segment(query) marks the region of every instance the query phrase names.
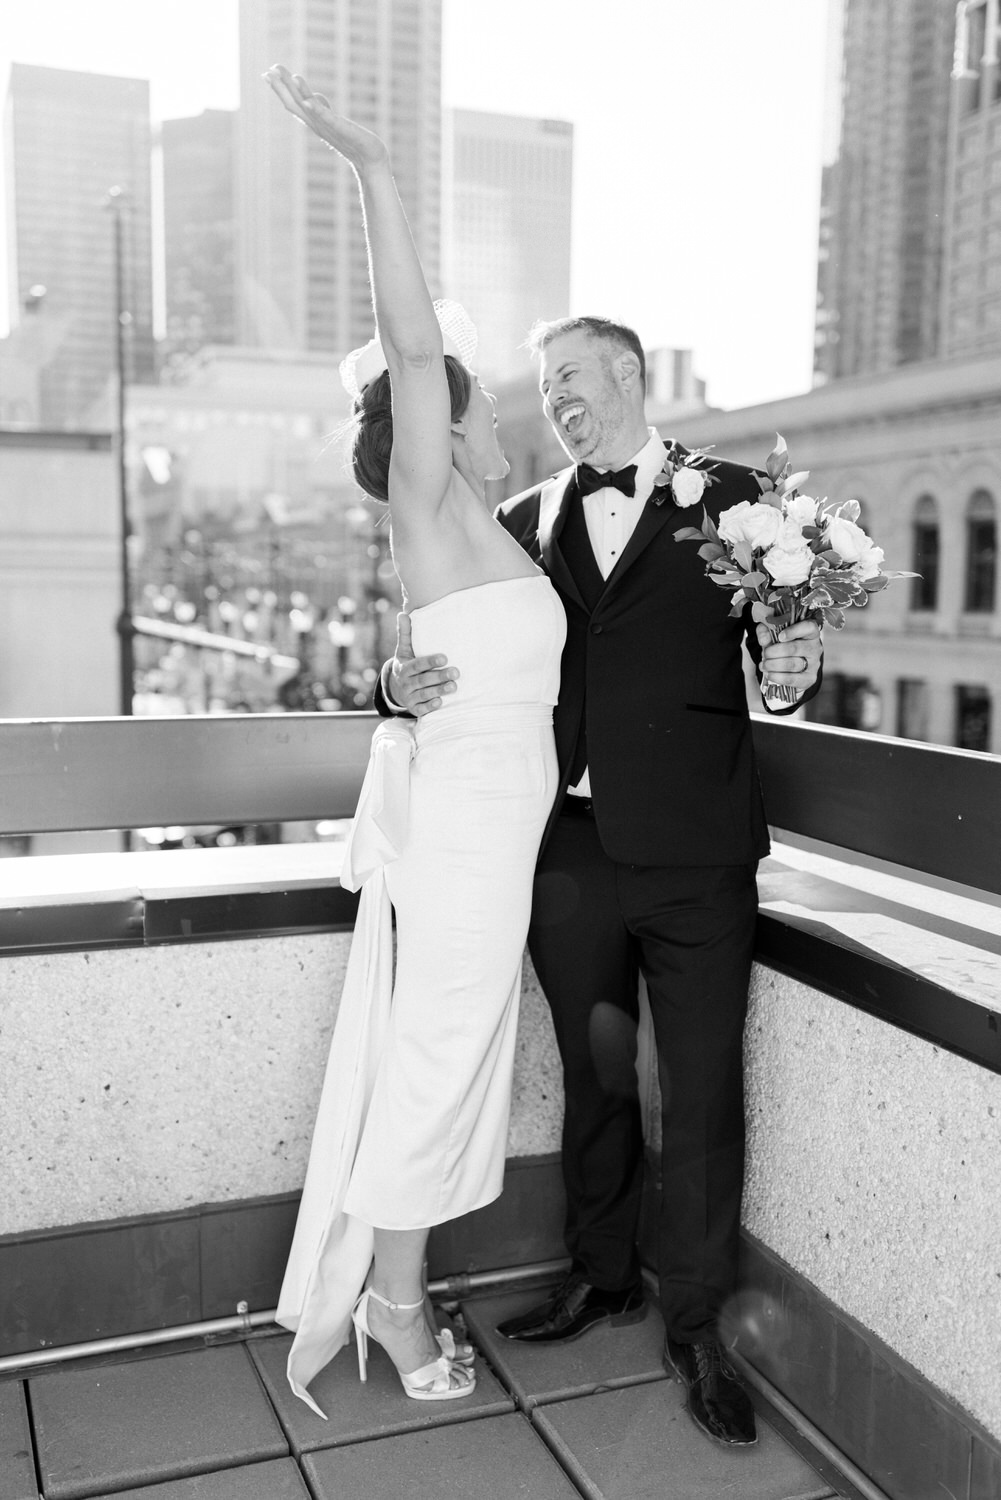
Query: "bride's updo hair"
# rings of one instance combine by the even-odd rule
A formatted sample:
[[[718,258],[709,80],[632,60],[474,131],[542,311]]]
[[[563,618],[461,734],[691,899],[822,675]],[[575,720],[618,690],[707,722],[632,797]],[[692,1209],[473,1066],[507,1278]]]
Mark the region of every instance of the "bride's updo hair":
[[[392,398],[389,371],[385,370],[368,383],[354,402],[355,431],[351,457],[355,479],[368,496],[379,501],[388,502],[388,478],[393,439]],[[444,355],[444,361],[450,400],[450,422],[459,421],[467,408],[472,390],[472,377],[464,365],[452,355]]]

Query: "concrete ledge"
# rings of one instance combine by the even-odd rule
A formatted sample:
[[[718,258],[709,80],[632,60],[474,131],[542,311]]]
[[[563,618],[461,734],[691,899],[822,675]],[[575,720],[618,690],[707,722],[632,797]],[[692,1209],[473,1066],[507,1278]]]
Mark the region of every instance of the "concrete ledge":
[[[988,1500],[1001,1493],[1001,1444],[966,1412],[867,1328],[840,1308],[754,1236],[745,1232],[742,1239],[741,1291],[735,1313],[738,1351],[835,1445],[894,1500],[937,1494]]]
[[[339,885],[344,843],[307,843],[232,848],[43,856],[0,862],[0,957],[261,936],[351,930],[359,898]]]
[[[744,1226],[824,1295],[1001,1439],[1001,1388],[996,1377],[1001,1336],[1001,1255],[994,1208],[1001,1198],[1001,1076],[760,965],[755,969],[745,1039],[748,1145],[743,1210]]]

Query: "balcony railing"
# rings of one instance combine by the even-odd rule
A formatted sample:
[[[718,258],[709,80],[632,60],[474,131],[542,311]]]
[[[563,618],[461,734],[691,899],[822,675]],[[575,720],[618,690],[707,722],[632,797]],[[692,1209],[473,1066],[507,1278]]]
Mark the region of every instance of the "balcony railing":
[[[953,1468],[1001,1477],[1001,1409],[994,1376],[1001,1315],[985,1288],[996,1237],[985,1225],[997,1168],[1001,1106],[1001,758],[816,726],[755,719],[754,732],[775,848],[759,874],[761,901],[748,1053],[750,1139],[743,1278],[756,1299],[746,1326],[751,1366],[869,1474],[931,1474],[965,1500],[982,1491],[952,1484]],[[288,1130],[287,1095],[274,1107],[273,1060],[308,1114],[307,1073],[318,1053],[315,1029],[303,1036],[275,1009],[275,978],[298,996],[294,1017],[317,1023],[297,965],[290,984],[280,961],[258,982],[262,946],[206,950],[210,988],[192,996],[183,986],[208,974],[185,955],[166,1017],[106,966],[81,1004],[72,990],[83,969],[64,966],[75,949],[150,949],[130,975],[156,974],[159,996],[172,962],[161,946],[230,938],[291,937],[306,957],[315,932],[350,929],[354,899],[337,886],[337,849],[308,844],[0,861],[0,959],[25,986],[1,989],[27,1053],[26,1111],[9,1118],[10,1155],[28,1188],[0,1228],[0,1286],[6,1276],[13,1349],[28,1350],[94,1336],[119,1317],[122,1285],[134,1285],[137,1310],[126,1308],[117,1327],[142,1330],[218,1316],[256,1285],[255,1310],[269,1307],[295,1207],[294,1178],[258,1180]],[[0,836],[183,825],[315,822],[351,816],[365,768],[373,714],[289,715],[0,723]],[[516,1150],[504,1197],[508,1215],[476,1229],[479,1265],[514,1266],[559,1254],[559,1176],[552,1144]],[[65,1219],[49,1187],[33,1193],[35,1103],[54,1142],[62,1119],[89,1129],[82,1167],[109,1148],[110,1165]],[[189,1070],[170,1107],[175,1168],[161,1203],[100,1213],[118,1159],[158,1163],[157,1090],[172,1087]],[[212,1187],[178,1196],[188,1142],[199,1128],[224,1143]],[[114,1133],[139,1125],[139,1109],[114,1112],[118,1080],[146,1083],[154,1074],[136,1150]],[[538,1029],[526,1065],[550,1070],[522,1095],[538,1100],[559,1076],[551,1039]],[[98,1082],[90,1067],[95,1023],[123,1054]],[[161,1256],[173,1269],[159,1302],[136,1270]],[[933,1447],[908,1453],[906,1434],[948,1432],[948,1463]],[[52,1296],[83,1265],[95,1289],[64,1304]],[[337,938],[304,984],[328,995]],[[462,1232],[445,1246],[438,1275],[468,1262]],[[87,1012],[107,974],[119,986],[104,1015]],[[213,1054],[192,1056],[192,1036],[223,1038]],[[273,1113],[260,1126],[246,1097],[256,1089]],[[842,1380],[844,1360],[865,1377]],[[903,1500],[919,1490],[885,1485]]]
[[[152,719],[9,721],[0,724],[0,835],[179,825],[275,823],[350,817],[363,775],[375,715],[344,713]],[[778,835],[845,859],[877,861],[902,875],[1001,896],[1001,761],[997,757],[813,725],[782,723],[757,718],[754,730],[769,821]],[[902,966],[787,915],[772,914],[764,903],[759,926],[758,956],[771,966],[1001,1073],[1001,1036],[996,1013]],[[24,913],[0,911],[0,951],[59,945],[56,919],[47,922],[48,939]],[[154,910],[130,905],[116,938],[135,944],[181,934],[156,926]],[[271,902],[276,928],[314,928],[325,921],[314,900],[299,897],[296,914],[275,895]],[[826,893],[816,879],[789,871],[782,884],[783,899],[822,909]],[[84,913],[65,910],[65,943],[79,944]],[[241,926],[260,931],[272,926],[259,902]],[[340,892],[334,898],[338,922],[354,907]],[[225,928],[190,928],[188,935],[225,935]],[[997,952],[997,941],[983,933],[979,940]],[[230,916],[240,931],[239,913],[230,902]],[[921,916],[909,910],[906,918],[921,927]]]

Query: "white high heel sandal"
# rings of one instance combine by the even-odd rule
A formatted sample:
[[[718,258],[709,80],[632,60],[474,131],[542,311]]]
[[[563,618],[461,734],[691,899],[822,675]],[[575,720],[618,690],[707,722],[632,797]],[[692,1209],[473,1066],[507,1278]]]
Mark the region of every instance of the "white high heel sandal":
[[[457,1399],[471,1394],[476,1384],[475,1373],[464,1366],[455,1364],[443,1353],[439,1358],[409,1373],[396,1370],[407,1395],[416,1400],[440,1400]],[[358,1352],[359,1379],[364,1383],[367,1378],[368,1338],[375,1338],[368,1325],[368,1307],[372,1298],[391,1310],[413,1310],[423,1306],[423,1300],[413,1304],[395,1303],[383,1297],[370,1286],[361,1295],[352,1313],[352,1321],[355,1327]],[[459,1381],[457,1385],[453,1384],[453,1377]]]

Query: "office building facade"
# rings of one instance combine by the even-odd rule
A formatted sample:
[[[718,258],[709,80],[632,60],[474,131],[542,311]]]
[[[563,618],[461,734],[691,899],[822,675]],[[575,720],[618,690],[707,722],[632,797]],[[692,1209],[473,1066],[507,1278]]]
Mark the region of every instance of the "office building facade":
[[[161,134],[163,195],[165,323],[165,356],[169,361],[190,354],[207,345],[231,345],[235,340],[235,114],[230,111],[209,109],[194,117],[164,121]]]
[[[950,78],[954,46],[954,8],[937,0],[898,0],[893,6],[878,0],[834,0],[834,15],[840,19],[840,130],[836,155],[825,167],[822,186],[816,354],[816,373],[820,380],[875,373],[936,356],[939,352],[945,221],[950,165]]]
[[[7,166],[8,304],[12,327],[17,328],[28,314],[46,324],[46,359],[39,372],[39,425],[57,430],[90,426],[92,409],[116,370],[116,286],[115,217],[120,216],[123,304],[129,316],[125,341],[126,379],[149,380],[153,370],[150,174],[151,134],[147,82],[15,63],[12,67],[4,121]],[[122,189],[118,210],[110,211],[106,199],[112,186]]]
[[[442,278],[446,293],[463,304],[476,324],[479,336],[478,371],[489,384],[516,379],[530,368],[523,344],[533,319],[563,317],[569,310],[573,143],[573,126],[566,121],[454,109],[446,112],[444,136]]]
[[[441,0],[240,0],[241,107],[238,119],[237,227],[238,339],[246,345],[341,354],[372,337],[373,322],[366,250],[355,177],[341,159],[284,114],[260,76],[274,61],[282,61],[330,99],[334,108],[381,134],[390,149],[396,179],[433,294],[439,291],[441,107],[440,88]]]

